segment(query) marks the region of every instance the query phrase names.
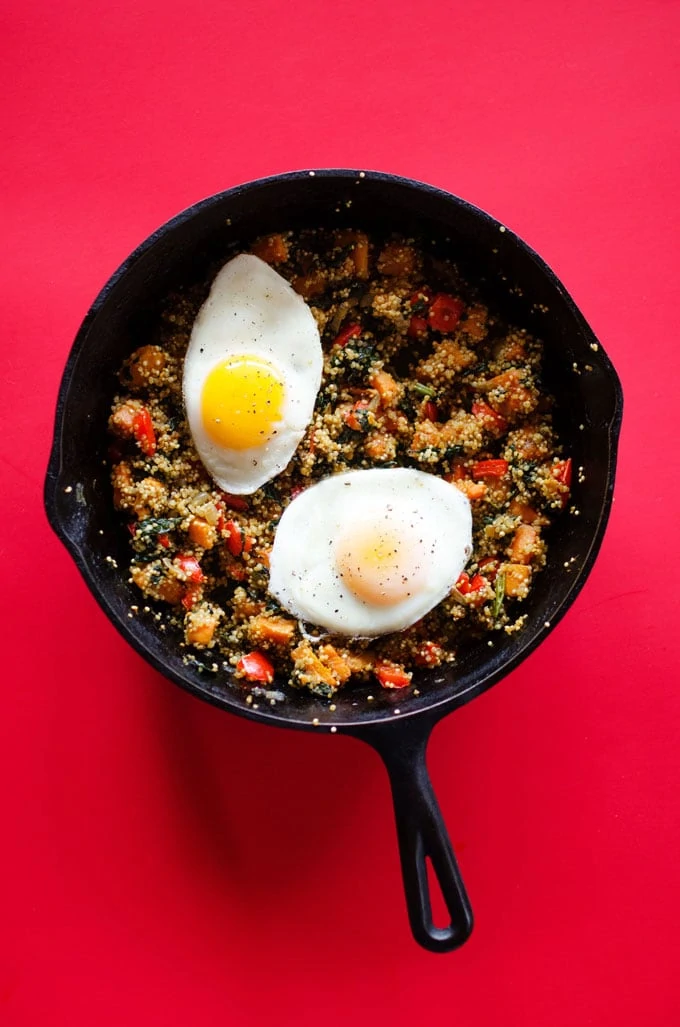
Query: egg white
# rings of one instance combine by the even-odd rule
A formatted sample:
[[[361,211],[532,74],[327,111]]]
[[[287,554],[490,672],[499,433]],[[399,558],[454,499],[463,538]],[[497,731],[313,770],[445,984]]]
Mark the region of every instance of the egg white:
[[[406,628],[421,618],[450,592],[472,553],[472,517],[468,498],[453,485],[436,476],[408,468],[358,470],[326,478],[302,492],[286,508],[277,527],[270,562],[269,589],[283,607],[299,619],[341,635],[371,637]],[[365,523],[368,516],[380,523],[402,524],[419,538],[419,550],[412,556],[426,571],[426,584],[406,599],[391,605],[374,605],[360,599],[346,587],[335,564],[334,545],[353,522]]]
[[[285,279],[259,258],[250,254],[241,254],[227,263],[214,279],[208,296],[195,320],[185,358],[183,374],[183,393],[186,415],[194,444],[207,471],[221,488],[235,494],[249,494],[282,471],[293,456],[311,419],[321,380],[323,361],[319,331],[311,310]],[[241,355],[260,356],[275,368],[284,384],[284,398],[281,421],[276,423],[276,433],[262,445],[241,450],[222,447],[206,434],[201,411],[201,396],[206,377],[215,365],[226,358]]]

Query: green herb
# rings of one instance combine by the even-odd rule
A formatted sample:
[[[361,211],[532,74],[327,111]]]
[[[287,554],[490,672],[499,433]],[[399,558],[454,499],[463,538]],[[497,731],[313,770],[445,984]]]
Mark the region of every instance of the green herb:
[[[375,347],[369,344],[359,344],[352,341],[331,356],[331,366],[341,370],[348,383],[355,384],[362,381],[367,377],[371,367],[376,361],[377,353]]]
[[[138,523],[136,530],[136,534],[151,535],[166,533],[173,530],[181,521],[180,517],[172,518],[153,518],[149,517],[142,520]]]
[[[324,413],[333,406],[333,404],[337,398],[337,389],[332,383],[319,391],[315,405],[315,410]]]
[[[495,586],[495,596],[493,604],[492,613],[494,621],[497,620],[502,609],[505,593],[505,575],[500,572],[497,576]]]
[[[261,488],[262,495],[272,500],[276,501],[280,501],[280,492],[277,486],[272,482],[266,482]]]
[[[413,391],[420,395],[430,398],[434,397],[436,394],[436,389],[418,382],[413,382],[410,387]]]
[[[371,410],[365,408],[354,409],[354,416],[359,426],[360,432],[366,432],[373,426],[370,418]]]
[[[407,390],[405,389],[398,407],[406,416],[410,420],[415,420],[417,416],[417,410],[414,404],[413,399]]]
[[[156,588],[164,582],[165,578],[164,570],[161,564],[157,564],[151,572],[150,579],[150,583],[151,587]]]
[[[324,683],[320,683],[309,687],[309,690],[314,694],[324,698],[332,698],[336,690],[330,685]]]
[[[161,548],[160,537],[170,532],[181,522],[181,518],[156,518],[148,517],[138,523],[132,542],[132,546],[135,552],[148,560],[150,556],[158,555]]]

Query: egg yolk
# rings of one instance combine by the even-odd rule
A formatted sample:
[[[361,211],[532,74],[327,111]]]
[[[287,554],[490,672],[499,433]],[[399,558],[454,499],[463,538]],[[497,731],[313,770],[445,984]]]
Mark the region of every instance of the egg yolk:
[[[401,527],[366,524],[355,526],[337,541],[335,549],[336,566],[344,584],[359,599],[369,604],[382,606],[393,605],[408,599],[425,583],[426,577],[425,569],[418,557],[420,541],[413,532]]]
[[[240,355],[227,358],[212,368],[206,378],[201,397],[202,420],[207,433],[213,441],[223,448],[242,450],[263,445],[276,433],[275,424],[281,420],[284,397],[284,385],[276,369],[266,359],[253,355]]]

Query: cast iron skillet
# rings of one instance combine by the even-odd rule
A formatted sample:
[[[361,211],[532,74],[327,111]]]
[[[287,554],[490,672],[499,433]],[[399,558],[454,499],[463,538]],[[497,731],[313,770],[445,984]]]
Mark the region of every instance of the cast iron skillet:
[[[289,173],[250,183],[203,200],[174,218],[144,242],[109,280],[87,314],[69,356],[59,392],[54,439],[45,486],[46,511],[51,525],[68,550],[97,601],[120,633],[151,665],[189,692],[219,707],[266,724],[327,732],[333,727],[373,745],[385,763],[391,782],[408,912],[415,940],[432,951],[450,951],[467,940],[472,928],[472,913],[425,765],[426,746],[433,724],[498,681],[531,653],[566,612],[583,585],[598,552],[610,510],[623,396],[617,374],[576,306],[554,274],[527,245],[483,211],[431,186],[385,174],[344,170]],[[420,695],[364,687],[337,694],[333,713],[325,701],[295,691],[279,704],[246,705],[246,693],[223,672],[216,676],[184,664],[178,644],[154,630],[153,621],[126,616],[139,595],[128,583],[126,533],[113,509],[105,460],[107,416],[116,386],[115,374],[123,358],[146,340],[162,301],[173,286],[201,280],[211,268],[257,236],[280,228],[349,225],[415,235],[458,262],[466,276],[509,321],[529,329],[545,340],[547,383],[558,399],[561,434],[582,474],[574,476],[572,503],[579,515],[565,514],[552,528],[547,569],[538,576],[524,609],[528,619],[521,633],[498,636],[492,649],[483,641],[462,652],[454,669],[418,670],[412,680]],[[426,858],[430,858],[450,915],[450,925],[440,929],[432,924]],[[365,701],[370,690],[376,701]]]

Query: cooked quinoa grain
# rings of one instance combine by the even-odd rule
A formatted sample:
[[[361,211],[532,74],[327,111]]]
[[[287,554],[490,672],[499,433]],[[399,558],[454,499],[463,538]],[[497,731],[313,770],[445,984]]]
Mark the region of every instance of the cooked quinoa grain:
[[[432,257],[412,239],[377,240],[360,230],[279,232],[256,240],[250,250],[277,269],[309,303],[323,340],[324,372],[312,422],[287,469],[250,496],[232,496],[220,490],[206,472],[192,443],[182,405],[182,366],[192,326],[210,283],[171,296],[154,335],[124,362],[109,421],[112,501],[128,524],[131,549],[130,578],[152,605],[160,628],[181,635],[187,660],[211,672],[233,674],[235,681],[276,703],[285,694],[266,690],[275,677],[328,698],[357,681],[372,681],[392,690],[410,686],[413,669],[451,664],[460,644],[499,629],[510,634],[523,628],[522,604],[546,561],[546,530],[569,502],[572,461],[563,453],[552,424],[552,401],[541,382],[542,345],[523,329],[505,325],[461,281],[454,267]],[[473,555],[449,596],[410,629],[368,641],[334,637],[292,618],[268,593],[268,567],[276,526],[286,505],[303,489],[329,475],[357,468],[411,466],[445,478],[469,498],[473,514]]]

